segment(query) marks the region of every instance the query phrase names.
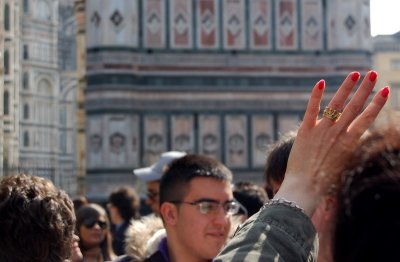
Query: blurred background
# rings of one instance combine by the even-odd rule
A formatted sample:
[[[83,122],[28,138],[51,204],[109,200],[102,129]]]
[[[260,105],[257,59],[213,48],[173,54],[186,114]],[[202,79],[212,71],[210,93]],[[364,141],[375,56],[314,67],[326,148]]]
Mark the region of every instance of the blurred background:
[[[219,159],[233,171],[235,180],[248,180],[261,184],[267,148],[283,134],[297,127],[302,118],[311,88],[321,79],[325,79],[327,86],[324,97],[325,105],[349,71],[359,71],[363,75],[371,69],[379,72],[378,88],[391,85],[391,99],[376,124],[380,125],[399,120],[400,92],[400,22],[398,14],[400,3],[396,0],[143,0],[0,0],[0,52],[2,63],[0,63],[0,113],[0,177],[21,171],[48,178],[72,196],[85,195],[93,201],[105,199],[114,187],[129,184],[142,193],[145,189],[132,173],[132,169],[147,166],[155,162],[162,152],[172,150],[203,154]]]

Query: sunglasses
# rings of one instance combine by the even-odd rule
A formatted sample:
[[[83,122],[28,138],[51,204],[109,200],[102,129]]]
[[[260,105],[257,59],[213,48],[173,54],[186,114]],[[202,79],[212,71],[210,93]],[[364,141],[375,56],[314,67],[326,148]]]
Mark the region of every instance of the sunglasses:
[[[86,219],[88,220],[83,221],[83,225],[87,228],[89,229],[93,228],[96,224],[102,229],[106,229],[107,227],[107,223],[105,221],[90,219]]]

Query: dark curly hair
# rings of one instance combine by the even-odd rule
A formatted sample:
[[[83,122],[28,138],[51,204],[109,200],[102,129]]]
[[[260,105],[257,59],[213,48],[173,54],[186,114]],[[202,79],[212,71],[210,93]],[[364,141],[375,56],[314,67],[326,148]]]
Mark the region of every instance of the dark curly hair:
[[[392,128],[374,131],[362,141],[354,155],[346,164],[346,169],[341,190],[337,198],[338,204],[333,246],[334,250],[334,261],[348,262],[369,261],[399,261],[399,256],[397,252],[400,230],[400,129],[391,126]]]
[[[0,181],[0,261],[27,262],[59,262],[63,261],[70,256],[71,246],[73,239],[75,224],[75,218],[73,204],[71,200],[65,192],[55,187],[49,180],[31,175],[22,174],[5,177]]]

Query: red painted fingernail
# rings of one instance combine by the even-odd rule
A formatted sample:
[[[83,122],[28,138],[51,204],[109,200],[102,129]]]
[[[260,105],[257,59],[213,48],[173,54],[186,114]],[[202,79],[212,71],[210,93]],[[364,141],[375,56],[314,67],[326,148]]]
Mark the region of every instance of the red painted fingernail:
[[[325,85],[325,81],[322,79],[318,82],[318,86],[319,90],[322,90],[323,89]]]
[[[390,90],[388,86],[387,86],[383,88],[381,92],[382,97],[386,98],[387,97],[388,97]]]
[[[369,79],[372,83],[373,82],[375,81],[377,77],[377,73],[374,71],[370,71]]]
[[[353,72],[352,76],[351,77],[352,81],[356,82],[357,81],[358,81],[360,77],[360,73],[358,72]]]

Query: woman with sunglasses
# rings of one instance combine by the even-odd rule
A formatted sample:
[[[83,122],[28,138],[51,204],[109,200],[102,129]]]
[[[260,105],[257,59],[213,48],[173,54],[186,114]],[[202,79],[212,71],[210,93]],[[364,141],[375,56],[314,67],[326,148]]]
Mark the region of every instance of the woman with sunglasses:
[[[105,209],[96,204],[90,204],[79,209],[76,215],[77,219],[76,228],[77,234],[80,239],[79,246],[83,256],[83,262],[96,262],[111,261],[115,256],[112,250],[111,239],[109,228],[109,221]]]

